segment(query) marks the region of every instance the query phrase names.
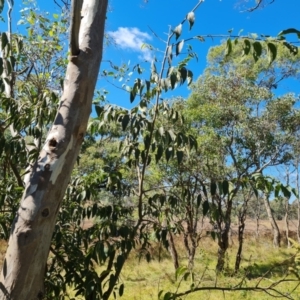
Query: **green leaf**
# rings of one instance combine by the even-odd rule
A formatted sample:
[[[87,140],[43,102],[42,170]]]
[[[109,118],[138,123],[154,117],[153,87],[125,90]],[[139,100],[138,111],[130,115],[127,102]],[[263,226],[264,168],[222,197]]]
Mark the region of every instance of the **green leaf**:
[[[229,56],[231,54],[232,50],[232,43],[230,38],[228,38],[226,44],[225,56]]]
[[[130,95],[130,102],[132,103],[134,100],[136,96],[136,91],[135,90],[131,90]]]
[[[298,197],[298,193],[296,189],[294,188],[291,189],[293,194],[294,194],[295,197]]]
[[[177,267],[175,274],[175,278],[176,280],[182,276],[186,271],[187,273],[187,268],[186,266],[182,266],[178,268]]]
[[[97,116],[99,117],[103,111],[103,108],[100,106],[99,105],[95,105],[95,108]]]
[[[269,63],[272,64],[272,63],[276,58],[277,54],[277,50],[276,46],[272,43],[269,43],[267,44],[268,48],[268,53]]]
[[[229,190],[229,184],[227,180],[224,180],[222,184],[223,192],[224,195],[227,195]]]
[[[181,83],[182,85],[185,81],[187,77],[187,73],[188,73],[186,68],[184,67],[183,67],[179,69],[179,71],[181,78]]]
[[[144,141],[145,149],[148,149],[150,145],[150,137],[148,134],[144,137]]]
[[[200,193],[197,197],[197,208],[199,208],[202,200],[202,197]]]
[[[287,42],[283,42],[283,45],[287,48],[288,48],[291,54],[296,55],[298,54],[298,47],[295,46]]]
[[[193,11],[188,13],[186,18],[188,21],[190,26],[190,30],[191,30],[194,24],[195,20],[195,15]]]
[[[179,164],[182,162],[184,154],[183,151],[179,150],[176,151],[178,165]]]
[[[170,77],[171,87],[173,89],[174,89],[177,81],[177,78],[176,73],[172,73]]]
[[[151,91],[150,90],[150,85],[151,85],[150,81],[146,80],[145,80],[147,92]]]
[[[278,36],[280,36],[288,34],[297,34],[298,38],[300,38],[300,31],[296,29],[292,28],[291,28],[284,30],[278,33]]]
[[[170,158],[174,156],[174,151],[173,147],[169,147],[165,150],[165,154],[167,162],[168,162]]]
[[[207,191],[205,185],[203,184],[202,186],[203,192],[206,198],[207,198],[208,194],[207,196]]]
[[[281,189],[281,185],[279,184],[275,186],[275,190],[274,195],[276,199],[279,195]]]
[[[121,270],[124,262],[124,257],[121,253],[120,255],[118,255],[116,262],[116,269],[120,270],[120,268]]]
[[[251,49],[251,44],[249,40],[248,39],[244,39],[243,54],[244,55],[248,55]]]
[[[122,121],[122,129],[124,132],[130,120],[130,116],[127,114],[123,116]]]
[[[0,56],[0,77],[2,75],[3,71],[3,60]]]
[[[288,189],[289,188],[283,185],[281,185],[281,189],[284,196],[284,197],[289,199],[291,196],[291,191]]]
[[[208,212],[210,207],[208,200],[204,201],[202,206],[203,208],[203,214],[205,217]]]
[[[161,158],[163,154],[163,149],[162,145],[158,145],[157,150],[157,152],[155,156],[156,160],[156,163],[158,163]]]
[[[4,0],[0,0],[0,13],[2,13],[4,6]]]
[[[170,300],[171,298],[171,292],[167,292],[164,296],[163,300]]]
[[[253,50],[253,56],[255,61],[257,61],[260,57],[262,53],[262,46],[260,42],[257,41],[252,44],[254,52]]]
[[[192,83],[193,79],[193,72],[189,70],[188,69],[187,76],[187,80],[188,86]]]
[[[174,30],[174,32],[176,36],[176,40],[179,38],[182,32],[182,24],[179,24]]]
[[[214,196],[216,195],[217,187],[216,183],[215,182],[211,182],[211,189],[210,187],[211,191],[211,195]]]
[[[10,75],[12,71],[12,67],[10,62],[7,60],[6,61],[7,75]]]
[[[124,292],[124,284],[122,283],[119,288],[119,295],[121,298]]]
[[[182,40],[176,44],[176,56],[178,56],[181,52],[184,44],[184,40]]]
[[[5,47],[8,43],[8,38],[6,33],[4,31],[1,36],[1,49],[4,49]]]

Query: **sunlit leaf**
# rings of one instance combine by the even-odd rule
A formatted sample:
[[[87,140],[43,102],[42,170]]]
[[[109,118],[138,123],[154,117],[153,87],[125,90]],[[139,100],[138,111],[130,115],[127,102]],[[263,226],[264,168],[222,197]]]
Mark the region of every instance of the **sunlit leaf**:
[[[229,56],[231,54],[232,50],[232,43],[230,38],[228,39],[227,40],[226,45],[225,56]]]
[[[251,44],[249,40],[248,39],[244,39],[243,53],[244,55],[248,55],[251,49]]]
[[[184,44],[184,40],[182,40],[176,44],[176,56],[178,56],[181,52]]]
[[[193,72],[190,70],[188,70],[187,75],[187,80],[188,86],[192,83],[193,79]]]
[[[190,30],[191,30],[194,24],[195,20],[195,16],[194,12],[190,12],[186,15],[188,16],[186,17],[188,21],[190,26]]]
[[[262,53],[262,46],[260,42],[257,41],[252,44],[253,48],[253,56],[255,61],[257,61],[260,57]]]
[[[267,45],[268,47],[268,59],[270,64],[276,59],[277,53],[277,49],[275,45],[275,44],[269,42]]]
[[[182,24],[179,24],[174,30],[174,32],[176,36],[176,40],[179,38],[182,32]]]

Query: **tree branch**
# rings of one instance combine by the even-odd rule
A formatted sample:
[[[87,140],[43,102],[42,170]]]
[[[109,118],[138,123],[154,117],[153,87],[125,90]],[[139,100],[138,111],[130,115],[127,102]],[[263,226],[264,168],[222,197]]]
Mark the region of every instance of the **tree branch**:
[[[81,12],[83,0],[73,0],[72,3],[71,7],[70,26],[70,48],[71,56],[77,56],[79,53],[79,34],[81,19]]]

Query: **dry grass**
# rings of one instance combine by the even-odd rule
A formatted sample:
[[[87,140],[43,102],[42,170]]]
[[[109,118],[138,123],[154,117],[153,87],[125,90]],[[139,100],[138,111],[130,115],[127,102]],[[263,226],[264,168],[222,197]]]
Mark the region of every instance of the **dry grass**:
[[[274,249],[270,239],[261,239],[258,241],[251,237],[249,237],[245,240],[245,244],[240,274],[233,275],[234,264],[237,247],[237,243],[234,237],[228,252],[226,263],[226,271],[222,274],[218,275],[217,282],[218,286],[233,286],[240,282],[247,272],[246,286],[254,286],[267,271],[273,268],[265,280],[261,284],[265,286],[280,279],[285,275],[288,266],[286,261],[294,252],[294,250],[283,247],[279,249]],[[161,290],[175,292],[178,286],[179,281],[175,281],[175,271],[171,259],[166,252],[163,252],[163,259],[159,260],[157,253],[154,253],[155,258],[149,264],[144,260],[140,260],[133,254],[123,270],[121,279],[125,286],[124,300],[144,300],[157,299],[158,292]],[[196,255],[194,271],[196,280],[203,276],[201,283],[199,280],[199,286],[215,286],[216,275],[214,270],[216,263],[217,244],[209,237],[204,237],[201,241]],[[245,291],[241,292],[230,292],[210,291],[206,291],[196,292],[183,298],[192,300],[201,299],[208,299],[212,300],[227,299],[233,300],[238,299],[272,299],[272,297],[262,293]],[[182,266],[187,265],[187,262],[181,240],[178,238],[176,242],[182,258],[180,262]],[[281,291],[286,292],[292,290],[295,284],[286,282],[280,286]],[[187,281],[182,281],[179,291],[184,291],[190,288],[191,282],[189,278]],[[300,287],[292,294],[296,299],[300,299]]]
[[[241,270],[239,274],[233,275],[234,264],[237,247],[236,235],[234,234],[235,228],[233,226],[233,233],[226,259],[226,271],[222,274],[218,275],[217,282],[217,286],[233,286],[240,282],[247,272],[246,286],[254,286],[258,281],[262,275],[272,268],[272,270],[261,284],[265,286],[280,279],[285,275],[288,266],[287,262],[290,257],[294,253],[294,249],[289,249],[284,245],[279,250],[272,247],[272,239],[269,225],[267,221],[262,221],[261,226],[261,235],[258,241],[255,237],[254,230],[255,229],[254,222],[247,223]],[[120,299],[127,300],[148,300],[157,299],[159,290],[175,292],[178,287],[179,282],[175,278],[175,273],[170,254],[164,249],[157,244],[152,247],[151,252],[153,258],[149,263],[144,259],[140,259],[137,252],[132,253],[121,274],[121,283],[125,284],[124,296]],[[201,239],[195,258],[194,271],[196,282],[199,282],[198,286],[206,287],[215,285],[216,279],[215,269],[217,254],[217,244],[210,236],[206,236]],[[195,292],[181,299],[194,300],[202,299],[207,300],[213,300],[226,299],[230,300],[249,299],[269,300],[274,298],[263,293],[245,291],[241,292],[226,292],[205,290],[200,292]],[[187,266],[187,257],[181,237],[177,237],[175,240],[180,257],[180,266]],[[191,280],[189,277],[187,281],[182,281],[178,291],[184,291],[189,289],[191,284]],[[280,286],[282,292],[288,292],[293,289],[294,284],[286,282]],[[6,242],[0,241],[0,260],[3,261],[4,256],[6,249]],[[300,286],[293,294],[294,299],[300,300]],[[282,231],[284,223],[280,223]],[[200,282],[199,277],[203,277]]]

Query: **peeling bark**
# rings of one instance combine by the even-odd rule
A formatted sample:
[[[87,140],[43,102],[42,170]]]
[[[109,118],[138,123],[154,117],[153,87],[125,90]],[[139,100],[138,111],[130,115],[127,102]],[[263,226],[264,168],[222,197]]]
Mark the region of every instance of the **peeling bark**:
[[[86,129],[88,120],[91,110],[91,105],[102,56],[102,52],[104,33],[104,26],[108,0],[84,0],[80,28],[79,43],[80,53],[76,56],[72,56],[68,64],[64,86],[64,91],[54,123],[48,135],[37,162],[32,166],[18,212],[13,223],[8,247],[3,266],[0,279],[0,299],[23,300],[43,299],[44,293],[44,274],[52,236],[57,215],[77,157]]]

